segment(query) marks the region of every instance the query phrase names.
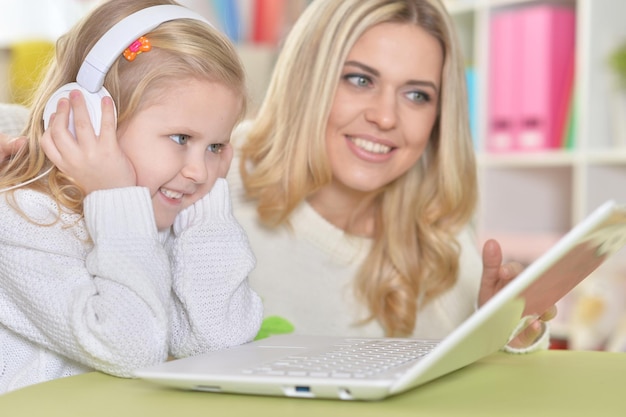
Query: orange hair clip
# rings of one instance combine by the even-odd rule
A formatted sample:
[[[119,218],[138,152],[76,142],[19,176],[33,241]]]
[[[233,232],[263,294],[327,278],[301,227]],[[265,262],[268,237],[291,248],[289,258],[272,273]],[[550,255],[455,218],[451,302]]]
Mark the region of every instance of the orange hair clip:
[[[135,59],[137,55],[143,52],[147,52],[151,50],[151,46],[149,41],[144,35],[133,42],[123,53],[124,58],[131,62]]]

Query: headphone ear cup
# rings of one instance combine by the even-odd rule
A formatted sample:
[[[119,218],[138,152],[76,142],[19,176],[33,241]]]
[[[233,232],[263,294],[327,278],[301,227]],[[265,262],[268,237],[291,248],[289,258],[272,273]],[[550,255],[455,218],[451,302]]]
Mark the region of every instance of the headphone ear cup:
[[[85,100],[87,108],[95,134],[99,135],[100,131],[102,114],[101,99],[107,96],[110,97],[109,92],[103,87],[98,91],[94,93],[89,92],[78,84],[74,82],[64,85],[54,92],[46,104],[43,115],[44,129],[48,128],[50,118],[52,114],[56,112],[58,101],[63,98],[69,98],[69,95],[72,90],[79,90],[82,94]],[[75,132],[73,112],[71,110],[70,115],[68,128],[73,135],[76,136]]]

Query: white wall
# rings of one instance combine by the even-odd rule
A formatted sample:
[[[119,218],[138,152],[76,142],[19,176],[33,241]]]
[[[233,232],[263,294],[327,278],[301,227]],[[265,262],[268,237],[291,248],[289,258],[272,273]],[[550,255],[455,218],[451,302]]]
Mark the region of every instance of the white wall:
[[[0,0],[0,47],[5,48],[9,46],[14,42],[24,39],[44,39],[53,41],[68,30],[74,23],[96,4],[100,0]]]

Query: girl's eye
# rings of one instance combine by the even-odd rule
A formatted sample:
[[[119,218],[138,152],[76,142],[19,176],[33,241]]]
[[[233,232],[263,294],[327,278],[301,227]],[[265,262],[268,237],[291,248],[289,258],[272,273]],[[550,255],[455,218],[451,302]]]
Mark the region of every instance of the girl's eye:
[[[370,86],[372,82],[370,78],[366,76],[359,74],[346,74],[345,76],[344,74],[344,79],[350,83],[358,87],[365,87]]]
[[[189,139],[189,135],[181,134],[174,134],[169,136],[173,141],[180,145],[183,145],[187,143]]]
[[[217,143],[209,145],[208,149],[210,152],[218,154],[221,153],[225,145],[221,143]]]
[[[420,102],[429,102],[431,99],[429,94],[424,92],[418,91],[410,91],[412,92],[407,93],[407,97],[412,101],[417,103]]]

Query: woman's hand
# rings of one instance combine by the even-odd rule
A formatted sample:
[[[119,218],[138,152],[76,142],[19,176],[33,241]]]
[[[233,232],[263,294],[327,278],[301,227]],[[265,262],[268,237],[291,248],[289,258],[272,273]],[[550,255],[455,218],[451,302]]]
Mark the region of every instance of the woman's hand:
[[[3,162],[11,156],[15,154],[25,145],[27,138],[23,136],[12,138],[8,135],[0,133],[0,162]]]
[[[501,248],[498,242],[494,240],[489,240],[484,244],[482,257],[483,261],[483,271],[479,293],[478,301],[478,305],[481,306],[516,277],[523,270],[523,266],[519,263],[513,262],[502,264],[503,257]],[[556,316],[557,312],[556,306],[552,306],[538,318],[531,321],[508,345],[513,348],[518,349],[526,348],[536,342],[545,330],[545,325],[541,322],[546,322],[552,319]]]
[[[52,115],[48,128],[41,139],[41,146],[49,159],[57,166],[60,171],[72,178],[80,185],[87,194],[96,190],[133,186],[137,183],[134,169],[130,161],[119,146],[116,133],[115,111],[113,103],[110,97],[102,98],[102,123],[99,137],[95,134],[82,93],[76,90],[71,92],[68,99],[59,100],[56,113]],[[71,110],[74,113],[75,138],[68,128]]]

